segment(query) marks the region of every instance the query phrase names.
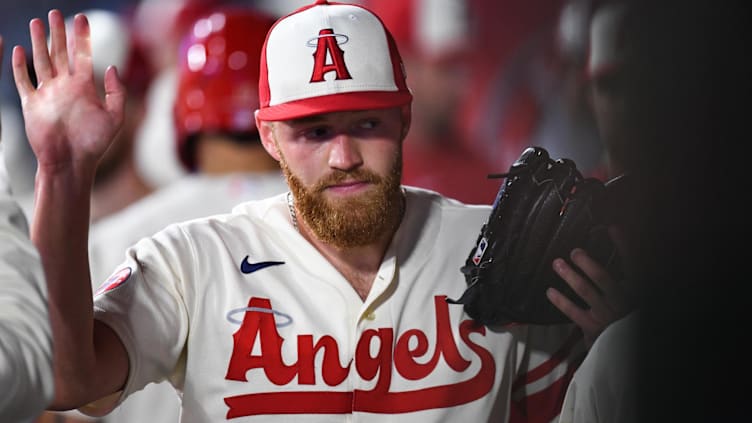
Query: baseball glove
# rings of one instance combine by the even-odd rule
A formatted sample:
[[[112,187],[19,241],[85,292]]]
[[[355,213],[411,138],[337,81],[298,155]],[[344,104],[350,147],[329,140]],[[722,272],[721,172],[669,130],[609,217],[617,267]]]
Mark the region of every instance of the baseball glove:
[[[587,309],[587,304],[553,271],[552,262],[557,257],[564,258],[576,269],[569,259],[571,249],[581,247],[614,274],[618,273],[618,258],[615,247],[607,233],[606,184],[596,178],[584,178],[570,159],[552,160],[544,148],[528,147],[511,167],[509,173],[488,176],[505,179],[498,192],[488,219],[481,228],[478,238],[461,270],[469,286],[458,300],[448,299],[450,303],[463,305],[468,315],[480,323],[490,325],[504,325],[510,323],[551,324],[563,323],[571,321],[546,298],[545,291],[550,287],[555,288],[581,307]]]

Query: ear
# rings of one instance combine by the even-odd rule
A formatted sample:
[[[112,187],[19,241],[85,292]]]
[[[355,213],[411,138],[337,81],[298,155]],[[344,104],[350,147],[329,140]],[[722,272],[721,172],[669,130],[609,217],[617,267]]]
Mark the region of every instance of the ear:
[[[404,141],[409,131],[411,123],[411,103],[409,103],[401,107],[402,127],[401,137],[401,141]]]
[[[271,122],[261,120],[258,116],[258,110],[256,110],[254,114],[256,126],[259,132],[260,137],[262,144],[270,156],[271,155],[276,161],[280,162],[280,155],[275,141],[273,135],[273,126]]]

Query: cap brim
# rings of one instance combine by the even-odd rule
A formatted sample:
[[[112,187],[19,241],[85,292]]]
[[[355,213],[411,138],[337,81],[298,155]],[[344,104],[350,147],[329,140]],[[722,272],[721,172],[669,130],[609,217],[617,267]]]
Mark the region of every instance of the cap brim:
[[[366,91],[335,94],[288,102],[278,105],[261,108],[258,112],[259,119],[266,121],[292,120],[313,115],[345,111],[380,109],[399,107],[408,104],[413,100],[410,92],[398,92]]]

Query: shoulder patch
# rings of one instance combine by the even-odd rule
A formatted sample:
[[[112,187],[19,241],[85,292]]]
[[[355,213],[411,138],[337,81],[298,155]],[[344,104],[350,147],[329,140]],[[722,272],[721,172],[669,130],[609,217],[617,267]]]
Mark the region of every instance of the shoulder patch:
[[[109,291],[115,289],[127,281],[132,273],[132,269],[130,267],[126,267],[119,270],[114,273],[98,288],[94,294],[95,297]]]

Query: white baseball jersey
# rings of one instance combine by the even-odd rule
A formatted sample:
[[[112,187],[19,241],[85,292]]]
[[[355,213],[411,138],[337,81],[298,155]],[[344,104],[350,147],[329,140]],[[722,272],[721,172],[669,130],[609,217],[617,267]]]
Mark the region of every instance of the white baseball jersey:
[[[90,230],[90,262],[93,284],[98,287],[124,259],[126,249],[144,237],[152,235],[170,224],[230,211],[234,206],[251,199],[265,198],[286,191],[287,186],[282,172],[271,172],[267,174],[234,174],[213,176],[198,174],[190,174],[158,190],[121,211],[96,222]],[[179,418],[180,402],[173,388],[168,382],[150,385],[127,399],[115,410],[104,418],[105,423],[139,423],[149,421],[164,423],[177,422]]]
[[[460,270],[491,207],[463,205],[426,190],[406,188],[407,207],[403,221],[384,257],[367,299],[363,301],[344,277],[293,228],[285,194],[238,205],[232,213],[175,224],[129,249],[123,265],[95,292],[95,317],[115,329],[129,354],[130,371],[121,399],[154,382],[169,379],[182,396],[182,422],[291,422],[483,422],[555,422],[576,359],[583,353],[580,332],[572,325],[489,328],[475,324],[458,305],[450,305],[445,298],[459,298],[467,285]]]
[[[157,190],[122,210],[94,223],[90,229],[89,244],[92,280],[96,287],[109,276],[115,267],[123,261],[125,250],[144,237],[152,235],[170,224],[207,216],[226,213],[239,204],[249,200],[266,198],[288,190],[282,171],[265,173],[237,173],[222,175],[189,174],[174,182]]]
[[[584,360],[575,373],[567,391],[559,423],[628,423],[637,421],[638,412],[635,380],[636,368],[634,348],[639,321],[639,310],[609,325],[595,341]]]
[[[46,301],[47,290],[38,252],[29,239],[27,221],[17,202],[10,197],[3,159],[2,147],[0,144],[0,422],[32,421],[49,403],[53,394],[52,349],[51,331]]]

